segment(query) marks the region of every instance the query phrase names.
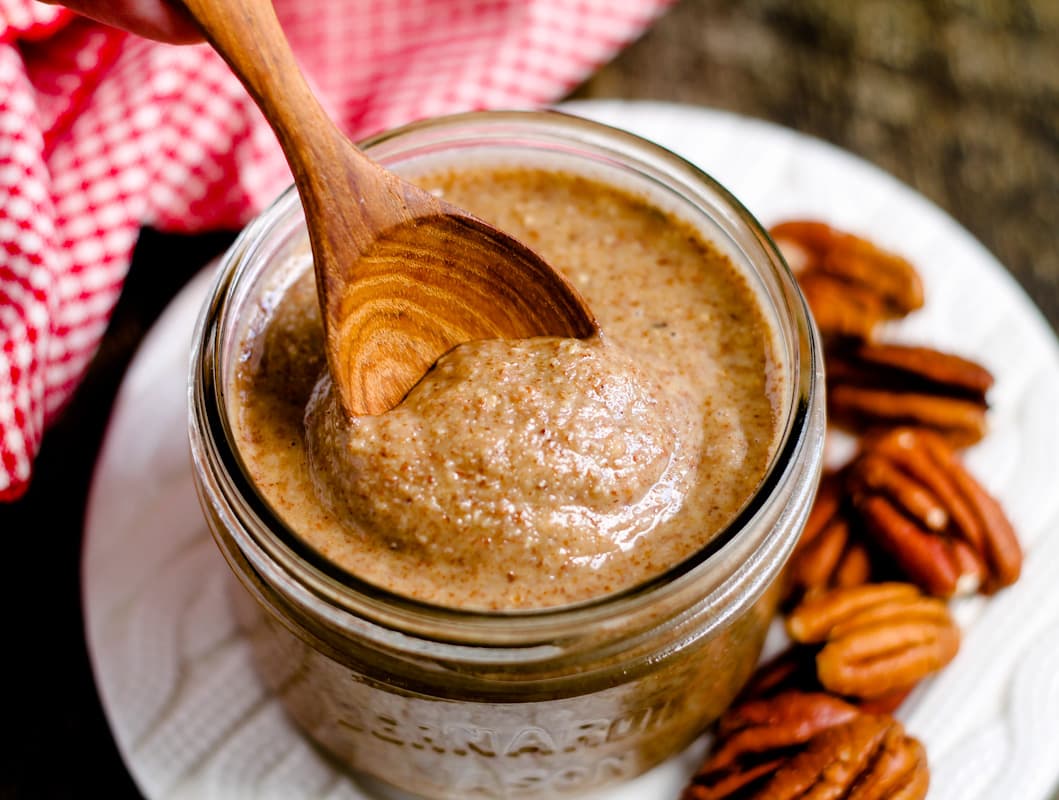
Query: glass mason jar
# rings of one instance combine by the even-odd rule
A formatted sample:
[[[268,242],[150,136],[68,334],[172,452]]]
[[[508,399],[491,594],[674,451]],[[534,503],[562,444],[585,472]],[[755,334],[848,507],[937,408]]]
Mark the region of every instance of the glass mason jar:
[[[229,415],[231,388],[246,321],[293,263],[304,269],[305,228],[298,196],[290,189],[244,231],[226,255],[196,333],[191,373],[190,433],[197,486],[210,528],[241,587],[234,592],[236,609],[264,678],[302,729],[340,762],[378,784],[431,798],[550,797],[571,794],[634,777],[682,749],[725,709],[753,669],[778,600],[778,577],[805,521],[821,469],[824,430],[822,364],[819,342],[794,279],[761,226],[730,194],[705,174],[666,150],[605,126],[556,113],[488,112],[431,120],[379,136],[364,145],[375,160],[400,173],[499,154],[552,164],[646,194],[668,211],[692,223],[744,273],[771,324],[775,359],[786,379],[776,448],[766,475],[737,518],[698,553],[639,586],[588,602],[536,611],[482,612],[444,608],[410,600],[357,580],[311,558],[251,484],[236,452]]]

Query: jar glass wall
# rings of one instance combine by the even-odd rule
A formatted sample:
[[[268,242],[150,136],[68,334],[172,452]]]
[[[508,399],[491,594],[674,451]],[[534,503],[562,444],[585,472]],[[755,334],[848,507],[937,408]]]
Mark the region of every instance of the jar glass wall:
[[[726,707],[753,669],[776,604],[780,571],[805,521],[819,475],[823,450],[822,367],[819,343],[793,278],[762,228],[734,198],[702,172],[661,148],[601,125],[558,114],[505,112],[463,115],[420,123],[367,142],[367,152],[390,169],[410,175],[465,165],[517,161],[584,175],[650,198],[660,209],[693,225],[743,273],[770,325],[775,362],[784,377],[776,444],[769,470],[737,518],[697,553],[641,585],[577,605],[519,612],[479,612],[438,607],[404,598],[340,572],[302,545],[251,484],[234,443],[230,414],[233,379],[248,321],[308,265],[302,210],[293,189],[247,227],[226,256],[196,334],[191,371],[191,440],[198,490],[211,530],[239,583],[235,604],[263,677],[305,732],[348,767],[399,789],[430,797],[553,797],[628,779],[680,750]]]

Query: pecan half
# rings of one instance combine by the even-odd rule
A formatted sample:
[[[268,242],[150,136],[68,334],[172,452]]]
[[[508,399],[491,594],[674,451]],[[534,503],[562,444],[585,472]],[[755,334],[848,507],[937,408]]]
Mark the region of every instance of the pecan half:
[[[785,692],[767,699],[751,700],[729,709],[718,723],[718,743],[685,791],[683,800],[717,800],[724,798],[753,796],[748,793],[769,779],[791,754],[827,728],[846,723],[860,714],[857,708],[828,694],[820,693]]]
[[[822,480],[805,528],[793,552],[786,571],[786,595],[788,602],[832,588],[861,585],[871,579],[873,572],[872,560],[859,528],[859,522],[848,501],[845,471],[826,474]]]
[[[794,645],[759,667],[753,674],[740,694],[737,705],[747,701],[765,699],[787,692],[817,693],[826,691],[817,674],[816,647]],[[868,698],[846,697],[842,699],[866,713],[891,713],[897,710],[915,686],[908,686],[877,696]]]
[[[919,741],[906,735],[900,725],[893,724],[889,728],[870,768],[862,774],[848,796],[852,800],[868,800],[872,798],[885,798],[889,800],[912,800],[925,797],[929,786],[929,775],[925,749]]]
[[[849,469],[849,484],[853,494],[853,503],[865,525],[865,533],[894,560],[907,577],[928,592],[943,598],[980,590],[991,593],[1016,581],[1021,571],[1022,551],[1017,537],[1001,506],[968,472],[946,441],[932,432],[911,428],[900,428],[865,440],[862,452]]]
[[[817,221],[795,220],[774,225],[769,231],[797,277],[822,334],[869,339],[876,324],[883,319],[900,317],[924,305],[922,283],[915,269],[906,259],[878,247],[868,240],[836,229]]]
[[[856,798],[860,800],[883,800],[887,798],[919,799],[925,796],[929,778],[924,751],[919,742],[906,735],[900,723],[886,715],[865,714],[827,695],[790,693],[747,706],[741,714],[741,726],[707,759],[683,794],[683,800],[747,800],[751,798],[793,800],[797,798]]]
[[[859,432],[885,427],[912,425],[934,429],[956,445],[968,445],[980,440],[986,431],[987,392],[994,379],[984,367],[967,359],[930,348],[890,344],[844,344],[829,347],[826,357],[829,414],[836,423]]]
[[[867,339],[871,337],[877,325],[888,318],[884,301],[869,289],[845,283],[825,274],[813,272],[798,276],[798,282],[818,328],[824,337],[850,337]]]
[[[711,761],[715,767],[726,767],[749,753],[760,753],[804,743],[826,728],[848,721],[860,713],[856,707],[827,693],[782,692],[772,697],[747,701],[727,711],[718,722],[718,735],[721,745],[715,749]]]
[[[959,647],[959,632],[942,600],[924,596],[911,584],[885,583],[835,590],[806,600],[787,617],[787,629],[792,639],[800,643],[824,643],[816,656],[817,676],[825,688],[838,694],[864,698],[876,698],[904,690],[951,661]]]
[[[848,800],[911,800],[925,797],[929,779],[924,752],[921,743],[905,734],[901,725],[891,717],[862,714],[845,724],[831,728],[814,738],[802,752],[781,765],[758,796],[770,800],[795,800],[799,798],[844,798]]]

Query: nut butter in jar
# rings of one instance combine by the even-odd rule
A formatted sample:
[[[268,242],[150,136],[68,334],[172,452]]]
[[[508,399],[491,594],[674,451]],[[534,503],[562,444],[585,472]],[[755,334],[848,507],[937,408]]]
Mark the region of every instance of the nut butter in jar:
[[[332,756],[375,785],[431,798],[569,796],[634,777],[682,749],[727,707],[754,667],[777,602],[777,578],[807,516],[821,466],[824,428],[820,345],[794,280],[761,227],[722,186],[671,153],[628,134],[558,113],[465,114],[421,123],[378,137],[364,146],[375,159],[526,241],[577,284],[602,323],[600,341],[553,340],[465,345],[447,354],[396,410],[375,418],[343,419],[332,410],[304,223],[293,189],[245,229],[225,258],[196,335],[191,378],[191,440],[198,490],[211,530],[237,580],[232,598],[261,675],[302,729]]]

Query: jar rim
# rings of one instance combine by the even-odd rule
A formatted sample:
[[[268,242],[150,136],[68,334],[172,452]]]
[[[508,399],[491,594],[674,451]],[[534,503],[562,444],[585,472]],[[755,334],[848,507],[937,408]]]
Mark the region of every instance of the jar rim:
[[[781,429],[764,476],[740,512],[698,550],[661,573],[619,591],[569,604],[537,608],[496,610],[449,607],[411,598],[367,581],[332,564],[303,543],[256,490],[243,465],[224,410],[219,328],[231,321],[225,316],[226,300],[250,264],[255,250],[279,221],[300,210],[295,187],[289,187],[241,233],[224,258],[196,330],[189,383],[192,448],[196,465],[207,464],[223,478],[210,487],[214,506],[222,497],[238,526],[252,520],[250,537],[240,537],[240,549],[252,545],[260,550],[250,564],[306,601],[314,597],[339,610],[386,621],[387,626],[420,631],[423,619],[450,632],[449,640],[475,642],[483,634],[499,643],[525,642],[527,636],[551,637],[630,612],[661,593],[686,592],[692,577],[707,574],[719,557],[759,515],[793,471],[818,476],[822,459],[822,439],[815,447],[807,435],[815,417],[822,414],[822,359],[818,335],[795,279],[766,231],[736,197],[708,174],[667,149],[624,131],[557,111],[488,111],[464,113],[417,122],[369,138],[358,144],[373,155],[415,135],[431,134],[442,144],[450,137],[466,137],[468,128],[498,136],[514,130],[527,135],[547,133],[578,145],[602,148],[627,161],[633,151],[639,159],[705,188],[724,203],[764,255],[778,282],[796,340],[789,372],[787,396],[781,404]],[[754,557],[774,564],[769,570],[778,572],[794,541],[777,542],[766,536]],[[717,580],[717,590],[727,581]]]

